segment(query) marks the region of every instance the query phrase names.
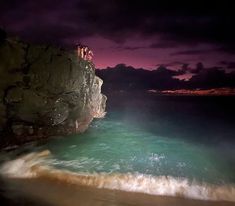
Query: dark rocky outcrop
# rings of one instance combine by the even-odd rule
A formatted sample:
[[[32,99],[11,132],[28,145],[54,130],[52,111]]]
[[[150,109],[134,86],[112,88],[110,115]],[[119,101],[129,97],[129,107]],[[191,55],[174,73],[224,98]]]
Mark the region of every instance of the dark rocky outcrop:
[[[63,135],[78,132],[82,132],[86,129],[93,118],[103,117],[105,113],[105,109],[106,97],[101,94],[101,86],[103,82],[99,77],[95,76],[95,68],[92,62],[86,61],[77,57],[76,52],[72,52],[46,45],[33,45],[22,42],[18,40],[6,39],[0,45],[0,123],[1,141],[9,141],[20,142],[53,135]]]

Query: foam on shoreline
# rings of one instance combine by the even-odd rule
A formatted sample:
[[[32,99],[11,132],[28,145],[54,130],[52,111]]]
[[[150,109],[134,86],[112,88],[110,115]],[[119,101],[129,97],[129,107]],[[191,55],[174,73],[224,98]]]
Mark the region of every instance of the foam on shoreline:
[[[53,180],[61,184],[67,184],[75,186],[79,186],[79,185],[105,189],[118,190],[123,191],[143,193],[153,195],[180,197],[203,200],[224,201],[228,201],[235,202],[235,185],[212,185],[212,184],[192,182],[184,178],[177,178],[169,176],[155,176],[140,174],[135,174],[129,173],[125,174],[117,173],[113,174],[103,173],[95,174],[70,172],[70,171],[56,169],[50,166],[45,164],[44,158],[50,154],[49,150],[38,153],[31,153],[13,160],[5,162],[0,169],[0,174],[6,179],[12,179],[16,178],[25,179],[36,179],[38,178],[46,180]]]

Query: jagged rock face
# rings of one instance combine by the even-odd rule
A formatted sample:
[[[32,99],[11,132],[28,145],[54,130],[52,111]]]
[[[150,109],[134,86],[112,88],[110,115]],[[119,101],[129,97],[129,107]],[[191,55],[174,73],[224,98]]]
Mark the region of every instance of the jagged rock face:
[[[8,39],[0,45],[0,74],[1,78],[0,85],[0,130],[5,131],[21,140],[25,136],[35,138],[42,136],[65,134],[76,132],[81,132],[86,129],[93,118],[99,118],[105,116],[105,109],[106,97],[101,94],[101,86],[103,81],[95,75],[95,68],[92,63],[78,58],[75,52],[73,53],[60,49],[49,46],[39,46],[31,45],[15,40]]]

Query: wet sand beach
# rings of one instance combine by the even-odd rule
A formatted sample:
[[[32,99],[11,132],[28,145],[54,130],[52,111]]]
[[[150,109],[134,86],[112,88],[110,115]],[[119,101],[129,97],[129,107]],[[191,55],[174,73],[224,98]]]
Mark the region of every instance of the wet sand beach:
[[[86,186],[67,184],[59,182],[55,179],[46,179],[42,178],[32,179],[22,179],[18,178],[16,179],[12,179],[8,181],[8,186],[11,184],[10,188],[8,187],[8,192],[15,193],[15,195],[24,200],[31,202],[31,205],[62,206],[120,206],[173,206],[171,205],[178,206],[234,206],[235,204],[234,202],[217,201],[206,201],[187,199],[188,198],[175,197],[159,196],[144,194],[140,193],[128,192],[116,190],[102,189]]]

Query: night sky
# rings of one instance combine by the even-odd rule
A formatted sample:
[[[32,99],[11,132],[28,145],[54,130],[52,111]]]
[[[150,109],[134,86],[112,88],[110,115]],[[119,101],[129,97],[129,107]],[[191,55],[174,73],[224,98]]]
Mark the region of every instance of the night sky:
[[[164,65],[171,69],[179,69],[184,65],[189,71],[195,69],[197,63],[202,62],[205,68],[214,67],[223,67],[227,72],[234,71],[235,67],[235,31],[234,27],[235,17],[234,6],[230,3],[233,1],[213,1],[212,3],[200,1],[189,1],[185,2],[175,1],[157,1],[103,0],[63,0],[59,1],[43,0],[38,1],[30,0],[9,0],[0,2],[0,27],[6,30],[9,35],[16,35],[27,41],[39,43],[45,43],[56,44],[60,46],[72,48],[76,42],[81,42],[91,47],[95,54],[94,61],[97,68],[105,68],[109,66],[113,67],[117,64],[122,63],[138,68],[143,68],[151,70],[156,68],[160,65]],[[192,76],[190,72],[183,75],[183,78]]]

